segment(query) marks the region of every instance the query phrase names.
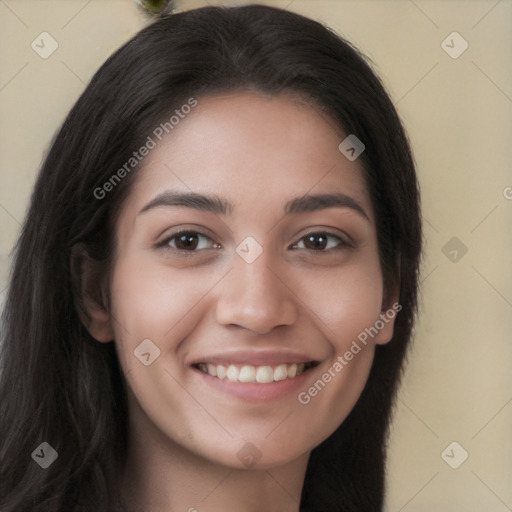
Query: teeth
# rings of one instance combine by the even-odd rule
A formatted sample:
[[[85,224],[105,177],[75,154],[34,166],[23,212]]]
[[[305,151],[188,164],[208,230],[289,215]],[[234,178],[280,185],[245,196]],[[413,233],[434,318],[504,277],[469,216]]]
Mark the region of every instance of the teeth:
[[[235,382],[238,381],[239,373],[239,371],[237,367],[231,364],[228,368],[226,375],[229,381]]]
[[[269,383],[273,382],[273,371],[271,367],[269,366],[262,366],[257,368],[256,375],[256,381],[259,383]]]
[[[224,379],[226,376],[226,368],[222,365],[218,365],[216,368],[216,376],[220,379]],[[212,375],[211,373],[210,375]]]
[[[240,371],[238,376],[238,380],[241,382],[254,382],[256,378],[256,371],[254,367],[252,366],[247,366],[247,365],[242,367]]]
[[[280,364],[275,368],[274,373],[274,380],[277,381],[283,380],[287,378],[287,366],[284,364]]]
[[[219,365],[200,363],[196,368],[212,376],[221,379],[227,379],[232,382],[253,383],[255,382],[264,384],[279,381],[296,377],[312,366],[311,363],[290,364],[282,363],[273,368],[270,366],[260,366],[244,365],[238,368],[235,364],[225,365]]]

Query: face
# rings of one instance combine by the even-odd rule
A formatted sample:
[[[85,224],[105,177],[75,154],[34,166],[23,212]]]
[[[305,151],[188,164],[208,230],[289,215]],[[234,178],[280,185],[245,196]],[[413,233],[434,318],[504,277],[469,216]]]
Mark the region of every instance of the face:
[[[379,260],[374,214],[359,159],[350,162],[337,147],[347,137],[332,120],[308,104],[290,96],[266,97],[250,93],[229,93],[199,98],[197,106],[151,149],[117,220],[117,253],[110,279],[111,315],[93,320],[91,333],[102,342],[114,338],[127,384],[131,425],[165,447],[178,449],[229,467],[271,468],[306,455],[342,423],[359,397],[369,374],[376,344],[390,341],[394,324],[390,314],[382,321],[384,289]]]

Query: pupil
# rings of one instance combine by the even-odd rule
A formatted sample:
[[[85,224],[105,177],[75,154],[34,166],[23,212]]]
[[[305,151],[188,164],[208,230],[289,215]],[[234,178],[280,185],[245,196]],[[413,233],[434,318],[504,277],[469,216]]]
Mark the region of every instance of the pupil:
[[[184,248],[195,248],[197,240],[195,240],[195,235],[191,234],[183,234],[178,239]]]
[[[311,235],[306,239],[316,248],[325,248],[326,237],[322,235]],[[314,242],[315,238],[319,240],[319,242]]]

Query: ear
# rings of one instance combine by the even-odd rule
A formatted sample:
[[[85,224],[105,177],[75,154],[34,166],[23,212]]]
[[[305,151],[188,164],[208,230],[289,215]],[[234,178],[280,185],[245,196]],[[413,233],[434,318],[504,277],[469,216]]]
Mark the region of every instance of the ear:
[[[77,244],[71,249],[70,264],[71,276],[74,300],[78,315],[82,323],[94,339],[100,342],[111,342],[114,338],[114,333],[112,327],[111,316],[108,310],[107,301],[107,295],[105,287],[100,263],[90,257],[84,244]]]
[[[391,341],[394,331],[394,325],[395,319],[402,307],[402,306],[399,302],[399,283],[394,283],[386,287],[381,309],[381,313],[379,319],[375,325],[379,331],[374,338],[374,342],[379,345],[385,344]]]

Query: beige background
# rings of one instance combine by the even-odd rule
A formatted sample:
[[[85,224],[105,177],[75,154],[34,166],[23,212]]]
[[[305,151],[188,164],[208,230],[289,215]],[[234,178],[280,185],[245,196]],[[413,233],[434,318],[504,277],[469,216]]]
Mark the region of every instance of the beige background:
[[[374,62],[405,123],[413,145],[422,188],[426,241],[421,314],[393,425],[390,449],[387,512],[512,511],[512,364],[510,336],[512,325],[511,233],[512,221],[511,124],[512,102],[512,3],[508,1],[411,1],[277,0],[261,2],[287,8],[323,21],[361,48]],[[4,302],[10,252],[16,240],[38,169],[54,133],[92,75],[108,55],[148,22],[132,0],[0,0],[0,131],[0,306]],[[43,31],[48,31],[60,46],[49,58],[43,59],[31,49],[31,42]],[[465,463],[453,470],[440,455],[454,440],[470,454]],[[455,30],[470,44],[467,50],[454,60],[440,45]],[[225,2],[185,0],[177,3],[180,9]],[[457,447],[444,458],[453,463],[459,461],[461,449]],[[447,42],[456,52],[463,43],[452,36]],[[454,246],[444,246],[453,236],[458,238]],[[468,249],[461,259],[461,243]]]

